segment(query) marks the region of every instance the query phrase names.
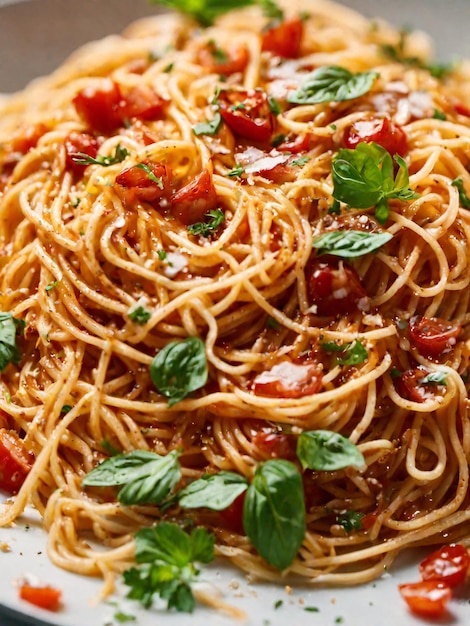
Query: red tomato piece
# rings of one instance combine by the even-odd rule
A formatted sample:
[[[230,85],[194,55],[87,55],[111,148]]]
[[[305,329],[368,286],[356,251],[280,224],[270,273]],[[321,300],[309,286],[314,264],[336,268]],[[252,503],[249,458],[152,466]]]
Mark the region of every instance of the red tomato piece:
[[[188,225],[203,221],[208,211],[215,209],[217,205],[217,194],[210,174],[207,170],[203,170],[195,179],[174,193],[171,200],[173,214],[183,225]]]
[[[369,301],[365,290],[355,269],[339,258],[326,255],[315,257],[308,263],[306,269],[307,291],[311,305],[316,307],[316,314],[323,316],[335,316],[339,314],[344,314],[358,310],[365,311],[369,309]]]
[[[144,86],[134,87],[125,94],[124,99],[125,103],[122,108],[122,119],[131,118],[138,118],[142,120],[153,120],[160,117],[168,101],[157,94],[151,88]]]
[[[240,46],[227,50],[229,51],[219,49],[214,41],[210,40],[198,51],[198,60],[199,64],[206,68],[211,73],[215,73],[226,76],[239,72],[243,72],[248,62],[248,52],[246,46]]]
[[[76,162],[73,157],[79,158],[76,153],[82,153],[94,158],[96,158],[99,146],[99,143],[95,137],[87,133],[72,132],[65,140],[66,158],[66,167],[77,175],[81,175],[87,166]]]
[[[426,372],[423,370],[418,368],[414,368],[405,371],[396,378],[397,389],[401,396],[415,402],[421,403],[435,396],[436,386],[429,384],[423,384],[418,382],[426,376]]]
[[[255,142],[268,142],[272,134],[274,126],[274,117],[270,109],[266,92],[259,90],[242,91],[236,90],[224,90],[219,93],[218,100],[220,113],[225,122],[235,134],[251,140]]]
[[[40,138],[48,131],[48,127],[41,123],[28,126],[21,135],[14,137],[11,142],[10,149],[13,152],[19,152],[25,155],[30,149],[35,148]]]
[[[90,128],[96,131],[106,133],[110,133],[122,125],[124,102],[118,85],[110,79],[103,82],[100,87],[94,86],[86,87],[79,92],[72,101],[77,112]]]
[[[465,546],[458,544],[450,544],[442,547],[435,551],[422,561],[419,567],[422,580],[439,580],[444,582],[451,587],[458,586],[464,582],[470,565],[470,556]]]
[[[269,370],[262,372],[256,376],[253,382],[252,388],[255,394],[272,397],[285,398],[298,398],[317,393],[321,387],[322,375],[317,363],[305,360],[304,362],[296,363],[288,360],[284,360],[276,364]]]
[[[448,352],[455,346],[456,340],[461,330],[461,326],[458,322],[454,323],[438,318],[429,318],[422,316],[414,316],[409,323],[408,335],[411,343],[422,355],[429,357],[439,357]]]
[[[12,494],[17,493],[27,476],[32,466],[31,458],[25,449],[22,441],[14,430],[0,429],[0,489],[4,490]]]
[[[62,594],[61,590],[55,588],[50,586],[38,587],[25,584],[19,588],[19,594],[20,598],[34,605],[47,610],[53,611],[57,611],[59,607]]]
[[[293,437],[284,433],[278,432],[266,432],[262,431],[255,434],[253,439],[253,443],[262,453],[263,458],[271,458],[292,459],[296,458],[295,443]]]
[[[282,21],[282,22],[266,29],[263,34],[262,39],[262,50],[270,52],[275,55],[285,58],[296,58],[300,55],[301,42],[303,31],[303,21],[299,18]]]
[[[246,492],[241,493],[229,507],[219,512],[222,523],[227,529],[235,533],[242,535],[244,534],[243,521],[243,512],[246,494]]]
[[[294,135],[293,137],[289,135],[282,143],[276,146],[276,150],[280,152],[288,152],[292,154],[297,154],[301,153],[306,152],[311,149],[313,136],[305,133],[304,135]]]
[[[270,169],[263,170],[259,170],[258,174],[263,177],[276,183],[277,184],[282,184],[286,182],[293,182],[296,178],[296,173],[294,167],[290,166],[291,165],[285,163],[281,163]]]
[[[374,142],[380,145],[392,155],[398,154],[403,157],[408,151],[407,136],[400,126],[391,122],[388,118],[383,118],[373,117],[368,119],[358,120],[352,123],[345,131],[343,135],[343,144],[346,148],[353,149],[360,143],[364,142],[367,143]]]
[[[117,175],[115,189],[118,194],[126,205],[131,205],[136,202],[144,202],[153,203],[165,196],[169,196],[171,177],[171,172],[165,165],[158,163],[144,162],[144,163],[125,169]]]
[[[454,104],[454,108],[455,112],[466,117],[470,117],[470,109],[460,102],[458,102]]]
[[[411,610],[414,612],[427,617],[439,617],[445,612],[448,602],[452,596],[451,588],[445,582],[434,580],[428,580],[412,583],[399,585],[399,591]]]

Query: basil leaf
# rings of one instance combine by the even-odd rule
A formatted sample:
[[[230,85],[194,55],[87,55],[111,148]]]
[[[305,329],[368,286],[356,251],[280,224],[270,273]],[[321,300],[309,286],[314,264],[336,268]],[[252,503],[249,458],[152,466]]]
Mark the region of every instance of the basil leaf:
[[[0,371],[3,371],[9,363],[17,364],[20,363],[22,356],[16,342],[16,338],[17,334],[22,333],[25,326],[25,322],[16,318],[15,319],[11,313],[0,312]]]
[[[181,473],[177,452],[173,451],[164,457],[152,452],[140,450],[118,455],[107,459],[89,473],[82,481],[82,485],[86,487],[93,486],[115,486],[126,485],[118,492],[118,500],[125,505],[159,503],[169,494],[181,477]]]
[[[152,528],[145,528],[138,531],[135,536],[136,549],[135,552],[135,559],[137,563],[143,563],[162,562],[166,564],[173,565],[181,568],[187,565],[191,559],[191,543],[190,536],[176,524],[167,522],[160,522]]]
[[[314,238],[311,245],[317,249],[317,254],[323,254],[327,253],[345,258],[356,258],[375,251],[386,243],[391,240],[393,236],[389,232],[378,233],[350,230],[338,231],[327,232]]]
[[[76,163],[82,165],[88,165],[95,164],[107,167],[122,162],[130,153],[126,148],[118,144],[115,149],[115,152],[113,156],[106,156],[98,155],[94,158],[87,154],[82,152],[78,152],[72,155],[72,160]]]
[[[153,383],[160,393],[169,399],[168,406],[172,406],[184,398],[190,393],[202,387],[207,383],[208,371],[204,344],[199,337],[190,337],[182,341],[176,341],[168,343],[154,358],[150,367],[150,375]]]
[[[139,325],[143,325],[150,320],[151,316],[151,312],[147,310],[142,306],[138,306],[138,307],[134,309],[128,313],[128,317],[134,322]]]
[[[242,7],[254,4],[257,0],[151,0],[154,4],[159,4],[192,16],[204,26],[208,26],[212,24],[215,19],[220,15]]]
[[[325,66],[317,69],[306,77],[305,81],[298,90],[292,93],[288,94],[287,99],[289,103],[304,104],[312,104],[336,101],[343,101],[357,98],[368,92],[379,75],[377,72],[370,71],[359,73],[353,73],[345,68],[338,66]]]
[[[248,488],[244,505],[243,518],[243,524],[246,534],[260,555],[273,566],[281,570],[289,566],[296,556],[304,538],[306,530],[306,518],[303,485],[300,473],[294,464],[288,461],[275,459],[261,464],[257,467],[252,484]]]
[[[297,444],[297,455],[304,469],[307,468],[319,471],[333,471],[343,469],[349,466],[362,467],[365,465],[364,457],[357,447],[345,437],[337,433],[326,430],[318,430],[314,431],[305,431],[299,436]]]
[[[462,178],[460,177],[452,180],[451,185],[457,187],[459,194],[460,202],[462,206],[467,209],[470,209],[470,198],[467,196]]]
[[[368,353],[361,342],[357,340],[353,342],[344,344],[338,344],[334,342],[327,342],[320,344],[323,349],[328,352],[343,353],[342,357],[338,355],[336,357],[336,363],[342,365],[357,365],[363,363],[368,357]]]
[[[222,123],[222,117],[218,111],[215,115],[213,120],[208,120],[194,125],[192,129],[194,134],[198,136],[203,135],[216,135],[220,128]]]
[[[235,473],[222,471],[217,474],[209,475],[205,475],[191,483],[177,494],[179,503],[182,508],[196,508],[203,507],[219,511],[225,509],[232,504],[234,500],[248,488],[248,483],[244,477]]]
[[[335,522],[342,526],[348,534],[354,530],[358,530],[362,529],[362,519],[364,516],[364,514],[356,511],[349,510],[341,513],[337,514]]]

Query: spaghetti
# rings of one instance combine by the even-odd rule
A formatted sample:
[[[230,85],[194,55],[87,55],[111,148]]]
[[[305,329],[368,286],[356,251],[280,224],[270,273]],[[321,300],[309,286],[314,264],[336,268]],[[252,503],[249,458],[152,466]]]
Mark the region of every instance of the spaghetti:
[[[343,7],[319,0],[289,7],[274,24],[256,6],[232,13],[203,30],[184,17],[159,16],[136,23],[121,37],[111,37],[80,50],[56,72],[6,100],[0,111],[1,310],[17,321],[19,355],[3,368],[0,386],[3,440],[20,449],[25,481],[0,515],[3,526],[18,518],[29,502],[40,512],[48,533],[48,553],[53,563],[77,573],[103,576],[111,590],[113,576],[133,563],[135,532],[166,515],[178,516],[178,506],[166,512],[153,505],[126,506],[116,501],[114,492],[83,488],[83,478],[113,452],[152,451],[164,456],[179,450],[183,485],[208,473],[231,471],[250,479],[259,464],[278,457],[296,463],[295,444],[302,431],[332,430],[349,438],[365,458],[365,467],[303,472],[307,530],[297,556],[284,573],[323,583],[357,584],[377,577],[404,547],[464,537],[470,516],[468,495],[470,446],[467,391],[469,352],[470,217],[465,190],[469,190],[470,113],[465,107],[464,64],[439,78],[428,64],[429,44],[419,32],[403,37],[385,24],[372,23]],[[409,193],[387,196],[385,216],[377,214],[375,201],[363,208],[342,198],[331,168],[363,144],[395,157],[394,172],[409,173]],[[153,384],[149,367],[170,342],[201,338],[208,367],[208,381],[173,401]],[[201,510],[183,511],[216,532],[217,551],[256,578],[278,580],[281,572],[267,563],[224,512]],[[371,86],[356,96],[293,103],[293,97],[319,67],[369,76]],[[379,248],[356,255],[321,254],[316,241],[320,234],[390,235]],[[89,546],[90,532],[100,546]]]

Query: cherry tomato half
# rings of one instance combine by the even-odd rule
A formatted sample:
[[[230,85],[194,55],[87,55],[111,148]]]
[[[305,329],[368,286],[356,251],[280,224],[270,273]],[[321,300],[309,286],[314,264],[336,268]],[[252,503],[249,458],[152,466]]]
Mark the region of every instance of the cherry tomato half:
[[[296,363],[289,360],[285,360],[276,364],[269,370],[262,372],[255,377],[252,387],[255,394],[265,396],[283,398],[298,398],[317,393],[321,387],[322,375],[317,363],[310,361],[298,362]]]
[[[346,148],[353,149],[360,143],[364,142],[367,143],[374,142],[380,145],[392,155],[398,154],[403,157],[408,151],[407,137],[405,133],[399,125],[393,123],[387,118],[370,117],[372,118],[354,121],[345,131],[343,137],[343,143]]]
[[[235,134],[251,140],[255,142],[268,142],[272,134],[274,125],[274,117],[270,109],[267,96],[265,92],[260,90],[223,90],[219,93],[218,100],[220,113],[225,122]]]
[[[76,162],[77,153],[87,154],[90,157],[95,158],[98,152],[99,144],[95,137],[87,133],[72,132],[65,140],[64,144],[66,151],[66,168],[77,175],[81,175],[87,166]]]
[[[262,41],[262,50],[284,58],[297,58],[300,53],[301,42],[303,31],[303,21],[299,18],[292,19],[283,21],[271,27],[269,27],[263,32]]]
[[[222,523],[227,529],[235,533],[242,535],[244,534],[243,521],[243,512],[246,495],[245,491],[234,500],[234,502],[225,509],[219,512]]]
[[[158,163],[145,162],[141,164],[127,168],[120,172],[116,178],[115,190],[122,199],[125,204],[129,206],[137,201],[153,203],[170,193],[171,172],[165,165]]]
[[[369,305],[366,292],[355,269],[336,257],[324,255],[320,257],[313,257],[306,267],[307,290],[310,304],[316,307],[316,314],[323,316],[334,316],[351,312],[358,309],[367,310]]]
[[[32,461],[30,456],[25,449],[22,441],[15,431],[4,429],[0,429],[0,489],[7,491],[9,493],[14,494],[18,492],[32,467]]]
[[[171,200],[173,214],[182,224],[187,225],[203,221],[206,214],[211,210],[215,209],[217,205],[217,194],[210,173],[206,170],[204,170],[188,184],[184,186],[174,193]]]
[[[221,75],[228,76],[237,72],[243,72],[248,62],[248,49],[244,46],[240,46],[226,50],[219,49],[214,41],[210,40],[198,51],[198,61],[203,67],[207,68],[210,73],[216,73]]]
[[[415,583],[403,584],[399,586],[399,590],[402,596],[412,611],[421,615],[434,618],[441,616],[445,612],[448,602],[452,596],[451,588],[445,582],[434,580],[427,580]]]
[[[259,449],[263,458],[271,458],[292,459],[296,458],[295,442],[292,435],[280,432],[262,432],[257,432],[252,441],[255,447]]]
[[[460,333],[461,327],[459,323],[454,323],[438,318],[429,318],[422,316],[416,316],[410,319],[408,334],[410,341],[417,350],[425,356],[432,357],[440,357],[444,353],[450,351],[456,343],[456,339]]]
[[[422,561],[419,567],[422,580],[439,580],[447,583],[450,587],[454,587],[463,583],[466,577],[470,564],[470,557],[466,548],[460,544],[450,544],[442,547],[435,551]]]
[[[426,376],[426,372],[422,369],[418,368],[412,368],[400,374],[395,380],[397,389],[401,396],[411,401],[420,403],[424,402],[428,399],[435,397],[436,389],[436,385],[430,384],[424,384],[419,382]]]

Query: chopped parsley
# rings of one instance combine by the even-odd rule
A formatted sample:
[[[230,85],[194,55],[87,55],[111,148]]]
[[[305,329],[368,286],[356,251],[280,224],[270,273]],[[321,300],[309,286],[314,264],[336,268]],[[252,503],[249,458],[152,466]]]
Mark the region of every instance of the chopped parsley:
[[[98,155],[94,158],[87,154],[82,152],[79,152],[72,156],[72,160],[76,163],[82,165],[88,165],[95,164],[107,167],[122,162],[130,153],[126,148],[118,144],[115,149],[114,156],[106,156]]]
[[[141,306],[140,306],[132,310],[129,314],[128,312],[128,317],[134,322],[139,325],[143,325],[149,321],[151,317],[151,312],[147,310]]]
[[[209,211],[206,215],[209,219],[207,222],[199,222],[189,225],[187,228],[188,233],[192,235],[199,235],[204,237],[208,237],[215,232],[216,232],[225,219],[225,216],[222,210],[219,207],[218,209]]]

